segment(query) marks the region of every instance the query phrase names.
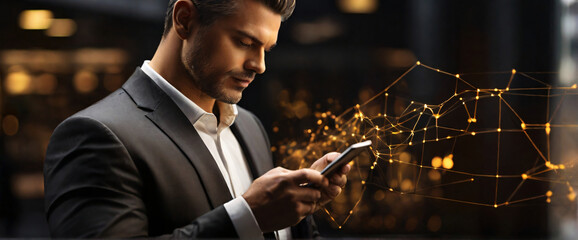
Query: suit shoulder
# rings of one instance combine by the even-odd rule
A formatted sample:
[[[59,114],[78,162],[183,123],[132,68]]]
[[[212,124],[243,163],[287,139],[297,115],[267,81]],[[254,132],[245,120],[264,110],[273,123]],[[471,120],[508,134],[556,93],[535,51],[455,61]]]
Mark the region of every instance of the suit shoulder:
[[[131,99],[126,92],[122,89],[118,89],[102,99],[95,103],[78,112],[70,117],[87,117],[91,118],[100,119],[109,115],[118,114],[126,111],[130,109],[134,108],[135,104],[133,103]]]

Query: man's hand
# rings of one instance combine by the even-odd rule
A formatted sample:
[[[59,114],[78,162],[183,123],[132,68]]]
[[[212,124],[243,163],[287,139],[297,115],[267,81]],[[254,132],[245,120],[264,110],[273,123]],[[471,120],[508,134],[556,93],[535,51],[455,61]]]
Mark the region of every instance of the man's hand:
[[[327,177],[329,180],[329,184],[325,186],[318,186],[322,194],[321,198],[318,202],[316,211],[332,200],[340,194],[347,181],[346,174],[350,171],[351,167],[349,164],[345,164],[340,170]],[[322,171],[326,166],[338,157],[341,154],[336,152],[332,152],[325,155],[321,158],[317,160],[312,164],[311,169],[314,169],[318,171]]]
[[[329,181],[317,171],[310,169],[302,169],[293,171],[278,167],[271,170],[255,180],[243,196],[251,209],[260,227],[263,232],[269,232],[297,224],[303,218],[317,210],[317,202],[324,199],[322,195],[325,195],[324,190],[329,187]],[[320,187],[319,189],[306,187],[301,186],[308,183],[312,183]]]

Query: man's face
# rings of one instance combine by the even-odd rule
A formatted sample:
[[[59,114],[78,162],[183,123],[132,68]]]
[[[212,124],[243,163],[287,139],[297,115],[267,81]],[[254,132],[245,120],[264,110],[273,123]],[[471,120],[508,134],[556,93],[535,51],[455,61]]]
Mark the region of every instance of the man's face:
[[[265,52],[269,51],[276,43],[281,21],[281,16],[260,3],[253,0],[239,0],[237,12],[230,16],[218,18],[214,23],[203,27],[187,39],[193,41],[193,46],[185,45],[182,58],[183,63],[191,75],[194,83],[203,93],[217,100],[229,103],[238,103],[242,96],[242,92],[253,80],[256,74],[262,74],[265,70]]]

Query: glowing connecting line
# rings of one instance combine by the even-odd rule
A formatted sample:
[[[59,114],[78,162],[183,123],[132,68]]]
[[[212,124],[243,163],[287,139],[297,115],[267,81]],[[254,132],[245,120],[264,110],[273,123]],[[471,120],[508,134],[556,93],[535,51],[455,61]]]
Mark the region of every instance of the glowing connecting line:
[[[368,187],[373,187],[384,191],[401,195],[413,195],[427,198],[495,208],[541,199],[550,204],[553,195],[564,196],[569,201],[574,202],[577,197],[571,182],[561,171],[574,168],[575,162],[558,163],[559,159],[550,159],[550,134],[557,129],[578,129],[578,124],[558,122],[560,114],[559,106],[563,101],[553,102],[553,98],[566,98],[578,96],[575,84],[570,87],[553,87],[525,73],[512,70],[505,88],[481,88],[466,80],[467,74],[453,74],[425,65],[418,61],[391,84],[366,102],[353,106],[337,116],[329,112],[321,114],[317,122],[317,131],[305,131],[310,136],[306,149],[285,159],[286,166],[291,161],[299,161],[299,167],[305,167],[328,151],[343,150],[350,144],[369,139],[374,142],[370,153],[361,156],[353,162],[354,170],[349,176],[349,184],[359,184],[361,191],[355,194],[354,206],[347,211],[341,210],[336,214],[326,207],[325,211],[338,228],[342,227],[356,211]],[[446,99],[432,104],[406,100],[402,101],[395,97],[394,87],[411,72],[419,68],[448,76],[455,81],[455,86]],[[474,199],[450,197],[431,193],[431,189],[443,189],[466,184],[474,186],[483,182],[491,182],[493,186],[493,202],[486,202]],[[502,163],[511,160],[503,158],[512,150],[501,140],[512,135],[517,136],[529,147],[524,149],[536,157],[530,160],[535,163],[521,168],[504,172]],[[545,123],[534,123],[535,118],[527,118],[518,107],[516,97],[544,99],[555,105],[552,109],[548,108]],[[492,153],[483,159],[483,166],[493,166],[488,170],[468,169],[467,165],[476,165],[465,159],[464,154],[476,148],[486,147],[487,139],[496,144]],[[567,192],[543,192],[530,195],[520,193],[523,185],[529,182],[539,182],[566,185]],[[519,78],[540,85],[532,88],[515,88]],[[506,190],[502,181],[517,181],[519,185],[513,190]],[[463,142],[478,140],[483,143],[465,147]],[[444,181],[443,176],[453,175],[452,180]],[[503,197],[500,191],[509,191]],[[338,221],[336,216],[345,214]],[[342,204],[337,200],[330,204]],[[547,144],[543,147],[543,137]]]

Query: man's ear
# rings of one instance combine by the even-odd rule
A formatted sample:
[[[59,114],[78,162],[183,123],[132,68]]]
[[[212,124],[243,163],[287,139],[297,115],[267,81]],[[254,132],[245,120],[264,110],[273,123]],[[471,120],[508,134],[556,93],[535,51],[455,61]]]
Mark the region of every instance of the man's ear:
[[[194,19],[197,18],[197,10],[195,5],[189,0],[180,0],[175,3],[173,10],[173,27],[174,27],[178,37],[182,40],[187,39],[193,31],[194,26],[196,25]]]

